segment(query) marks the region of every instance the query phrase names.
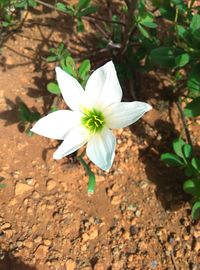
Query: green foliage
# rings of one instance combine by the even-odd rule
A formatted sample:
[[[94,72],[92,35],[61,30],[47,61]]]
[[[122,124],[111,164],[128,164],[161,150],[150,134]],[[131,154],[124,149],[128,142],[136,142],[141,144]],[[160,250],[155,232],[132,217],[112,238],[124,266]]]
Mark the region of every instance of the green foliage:
[[[28,9],[30,7],[35,8],[37,6],[37,2],[34,0],[20,0],[22,1],[17,1],[15,5],[16,8],[21,8]]]
[[[47,62],[53,62],[60,61],[66,57],[70,54],[66,48],[65,49],[65,45],[62,41],[58,46],[57,48],[50,48],[51,55],[46,58]]]
[[[195,117],[200,115],[200,97],[196,97],[198,98],[193,99],[193,101],[186,105],[185,109],[184,110],[185,115],[189,117]]]
[[[27,123],[32,123],[40,119],[41,116],[40,116],[39,112],[36,111],[34,112],[29,109],[25,103],[21,102],[19,105],[19,112],[20,120],[24,123],[29,122]]]
[[[194,219],[198,219],[200,215],[200,200],[199,200],[195,202],[192,208],[192,218]]]
[[[167,165],[172,166],[178,167],[184,170],[185,175],[186,177],[190,177],[190,179],[185,180],[183,184],[183,190],[193,196],[193,200],[194,204],[192,210],[192,216],[195,220],[199,215],[200,217],[200,209],[199,205],[200,201],[200,159],[194,156],[193,155],[192,145],[185,143],[184,139],[178,138],[180,139],[175,139],[173,143],[173,149],[175,153],[165,153],[161,155],[161,160],[165,162]]]
[[[51,82],[47,84],[47,90],[51,93],[56,95],[60,95],[60,89],[57,83],[55,82]]]

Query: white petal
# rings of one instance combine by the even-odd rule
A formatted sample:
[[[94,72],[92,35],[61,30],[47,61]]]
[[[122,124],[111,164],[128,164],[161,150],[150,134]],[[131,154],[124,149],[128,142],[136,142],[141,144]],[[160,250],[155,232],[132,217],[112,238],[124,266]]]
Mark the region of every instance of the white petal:
[[[100,133],[95,134],[88,142],[86,152],[91,161],[103,170],[109,170],[112,165],[114,159],[115,153],[116,138],[110,130],[106,128]]]
[[[90,102],[86,106],[102,109],[115,102],[120,102],[122,97],[122,90],[117,77],[116,71],[112,60],[104,65],[93,72],[88,81],[86,87],[86,102]]]
[[[82,87],[77,80],[61,69],[62,68],[56,67],[56,71],[57,79],[62,95],[67,105],[73,110],[79,110],[81,104],[85,94],[85,92]]]
[[[79,126],[80,127],[73,128],[67,135],[62,143],[54,153],[53,156],[54,159],[60,159],[74,152],[80,148],[87,142],[88,138],[88,134],[86,134],[85,130],[84,130]]]
[[[35,125],[32,127],[31,131],[40,135],[50,138],[54,139],[63,140],[68,132],[74,127],[79,125],[80,123],[80,114],[77,113],[72,111],[66,110],[61,110],[51,113],[37,121]]]
[[[142,102],[135,101],[131,102],[125,102],[115,103],[106,108],[104,112],[104,115],[106,119],[106,125],[110,128],[123,128],[134,123],[135,122],[144,115],[144,113],[152,109],[152,108],[149,104]]]

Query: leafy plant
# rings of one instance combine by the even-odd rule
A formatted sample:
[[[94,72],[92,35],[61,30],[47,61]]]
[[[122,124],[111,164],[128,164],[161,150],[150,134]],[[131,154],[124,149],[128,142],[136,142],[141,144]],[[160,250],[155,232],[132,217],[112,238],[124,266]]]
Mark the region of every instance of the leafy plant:
[[[183,139],[180,138],[175,140],[174,139],[173,146],[174,153],[165,153],[161,155],[161,160],[165,162],[167,165],[171,166],[178,167],[183,170],[184,170],[185,176],[188,179],[184,181],[183,188],[185,192],[190,194],[193,196],[193,200],[192,217],[194,219],[198,218],[200,215],[200,159],[194,156],[193,150],[191,145],[186,143]]]

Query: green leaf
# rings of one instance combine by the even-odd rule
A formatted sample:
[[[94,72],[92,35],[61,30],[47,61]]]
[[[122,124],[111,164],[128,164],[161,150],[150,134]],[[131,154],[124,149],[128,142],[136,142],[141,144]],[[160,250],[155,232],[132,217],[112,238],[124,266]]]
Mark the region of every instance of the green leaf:
[[[156,28],[157,26],[157,24],[153,22],[154,18],[153,14],[149,12],[147,13],[146,13],[141,17],[143,18],[138,18],[140,24],[141,24],[147,27],[152,28]]]
[[[21,1],[16,3],[13,5],[17,8],[27,8],[28,4],[27,0],[23,0]]]
[[[161,160],[164,161],[167,165],[172,166],[176,166],[174,167],[180,166],[184,166],[184,164],[182,160],[176,155],[171,153],[165,153],[161,155]]]
[[[153,63],[161,67],[168,67],[168,68],[172,67],[176,67],[177,65],[176,60],[175,62],[176,57],[182,54],[183,54],[183,50],[181,49],[170,47],[161,47],[159,48],[153,49],[150,54],[150,58]]]
[[[200,29],[200,15],[199,14],[195,14],[192,18],[190,25],[190,28],[192,32],[196,31],[196,30]]]
[[[142,25],[150,28],[156,28],[157,26],[157,24],[153,22],[141,22]]]
[[[56,3],[56,8],[63,12],[67,12],[67,8],[65,4],[60,2]]]
[[[25,103],[21,102],[19,105],[19,109],[20,119],[22,122],[26,122],[33,123],[33,122],[38,120],[42,116],[40,116],[39,112],[31,112]]]
[[[50,112],[54,112],[58,110],[57,106],[53,105],[52,105],[50,109]]]
[[[31,113],[29,109],[26,105],[25,103],[21,102],[19,105],[19,109],[20,119],[22,122],[27,122],[25,121],[29,122],[30,121],[30,117]]]
[[[81,18],[83,16],[87,16],[94,13],[98,10],[98,7],[94,6],[91,6],[78,12],[76,13],[78,14],[76,14],[78,18]]]
[[[65,61],[66,67],[66,71],[71,75],[76,78],[77,78],[77,71],[76,64],[74,60],[71,56],[67,56],[66,60]]]
[[[57,4],[55,5],[57,9],[58,9],[63,12],[67,13],[72,16],[74,16],[75,11],[73,7],[74,6],[63,4],[65,3],[57,2],[59,3],[55,3]]]
[[[170,5],[166,5],[163,3],[159,8],[159,10],[162,16],[167,19],[173,21],[174,21],[176,12],[174,7],[173,9]]]
[[[192,208],[192,218],[194,219],[198,219],[200,215],[200,201],[199,201],[195,202],[195,203]]]
[[[60,89],[57,83],[53,82],[51,82],[47,84],[47,90],[51,93],[56,95],[60,95],[61,91],[60,93]]]
[[[200,180],[196,178],[191,178],[193,179],[190,179],[184,182],[183,188],[185,192],[191,194],[191,195],[199,197],[200,195]]]
[[[149,39],[150,37],[149,33],[147,31],[142,25],[138,24],[138,28],[140,32],[145,38]]]
[[[173,142],[173,149],[176,154],[180,157],[182,158],[183,156],[182,148],[184,144],[185,146],[185,141],[183,139],[179,138],[177,140],[176,138]]]
[[[46,61],[49,62],[53,62],[57,61],[57,56],[50,56],[46,58]]]
[[[193,99],[193,101],[188,104],[187,105],[184,110],[184,114],[188,117],[196,117],[200,115],[200,97],[196,97],[198,98]]]
[[[37,2],[34,0],[28,0],[28,2],[29,6],[35,8],[37,6]]]
[[[183,146],[183,152],[184,156],[186,159],[190,159],[192,155],[192,146],[190,144],[186,144],[184,145]]]
[[[185,171],[184,172],[187,177],[193,177],[197,175],[197,172],[194,168],[189,162],[188,164],[185,168]]]
[[[200,172],[200,159],[195,157],[193,158],[192,159],[191,163],[194,168],[199,172]]]
[[[91,0],[79,0],[78,4],[77,5],[77,10],[79,11],[85,8],[87,8],[90,3]]]
[[[79,32],[83,32],[84,30],[84,25],[81,19],[78,19],[77,22],[77,31]]]
[[[30,118],[29,122],[32,123],[40,119],[41,117],[40,113],[38,112],[31,112]]]
[[[185,40],[185,33],[188,31],[181,25],[176,25],[176,27],[179,38],[181,38]]]
[[[191,72],[188,77],[187,85],[191,92],[195,94],[196,93],[200,93],[200,71],[199,73],[200,68],[200,64],[198,64],[194,66]]]
[[[80,66],[78,71],[79,73],[80,78],[83,80],[85,80],[88,76],[89,70],[90,72],[91,66],[90,61],[87,59],[83,61]]]
[[[180,55],[175,58],[175,62],[177,66],[182,67],[186,65],[190,60],[189,54],[185,53],[184,53]]]

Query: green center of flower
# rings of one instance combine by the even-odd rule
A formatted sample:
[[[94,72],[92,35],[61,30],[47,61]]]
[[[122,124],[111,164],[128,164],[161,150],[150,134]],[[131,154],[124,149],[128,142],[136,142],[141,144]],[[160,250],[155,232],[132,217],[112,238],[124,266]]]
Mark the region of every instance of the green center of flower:
[[[102,130],[105,124],[104,116],[103,113],[95,109],[89,110],[85,108],[84,107],[83,113],[84,115],[81,120],[82,124],[92,133],[94,133],[98,132]]]

